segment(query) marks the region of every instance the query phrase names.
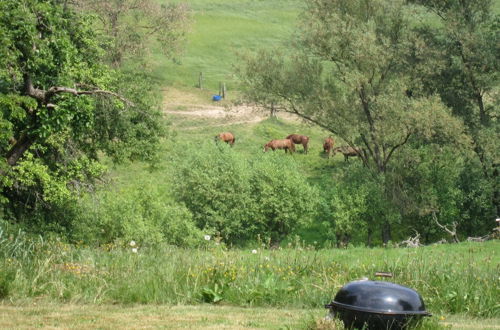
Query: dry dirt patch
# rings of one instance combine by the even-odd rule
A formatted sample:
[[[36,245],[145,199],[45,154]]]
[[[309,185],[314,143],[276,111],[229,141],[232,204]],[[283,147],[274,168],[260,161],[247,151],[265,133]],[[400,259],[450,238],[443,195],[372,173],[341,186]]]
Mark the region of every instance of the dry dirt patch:
[[[229,101],[211,102],[211,95],[203,91],[193,91],[168,88],[163,91],[164,100],[163,103],[163,111],[167,117],[183,118],[188,119],[213,119],[224,120],[223,124],[206,122],[203,127],[214,126],[224,126],[234,124],[256,123],[268,118],[268,111],[249,105],[234,105]],[[289,120],[297,120],[294,116],[280,112],[279,117]],[[197,128],[197,125],[192,127],[184,127],[182,129]]]

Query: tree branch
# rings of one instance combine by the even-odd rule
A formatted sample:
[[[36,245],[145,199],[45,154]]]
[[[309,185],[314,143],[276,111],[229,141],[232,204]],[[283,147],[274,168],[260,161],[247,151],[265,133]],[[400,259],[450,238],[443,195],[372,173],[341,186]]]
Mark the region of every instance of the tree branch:
[[[319,121],[312,118],[298,111],[294,103],[290,98],[283,95],[278,95],[287,101],[290,105],[290,109],[286,109],[288,108],[284,107],[284,111],[287,112],[292,113],[308,121],[317,125],[322,128],[339,136],[341,136],[341,134],[324,124]]]
[[[85,90],[78,90],[74,88],[62,87],[51,87],[46,93],[46,98],[47,102],[53,95],[60,93],[70,93],[77,96],[82,95],[104,94],[113,96],[117,98],[126,104],[130,106],[135,106],[135,104],[129,100],[118,94],[114,92],[99,89]]]
[[[24,153],[34,142],[34,140],[30,138],[27,134],[23,134],[16,142],[7,153],[6,158],[8,165],[13,166],[17,163],[20,158]]]
[[[447,226],[442,225],[439,223],[435,214],[435,212],[432,212],[432,216],[436,223],[439,227],[447,232],[453,239],[455,243],[459,243],[460,242],[457,235],[456,230],[457,232],[457,225],[459,225],[455,222],[452,223],[452,227],[451,231]]]
[[[394,151],[398,148],[406,144],[412,134],[411,130],[408,130],[406,136],[402,142],[392,147],[388,155],[384,161],[384,169],[385,167],[389,161]]]
[[[135,106],[135,104],[129,100],[122,96],[114,92],[103,90],[93,87],[89,90],[77,90],[76,88],[72,88],[60,86],[54,86],[45,91],[34,87],[32,81],[31,76],[27,73],[23,73],[24,83],[24,91],[26,95],[34,98],[46,106],[50,103],[50,99],[55,95],[61,93],[68,93],[72,94],[76,96],[83,95],[104,94],[113,96],[117,98],[126,104],[130,106]],[[84,84],[77,84],[77,86],[82,86],[89,87]]]
[[[24,87],[24,93],[29,96],[35,99],[39,102],[39,106],[52,107],[56,106],[49,101],[55,95],[61,93],[69,93],[77,96],[82,95],[86,95],[101,94],[110,95],[121,100],[123,102],[129,106],[135,106],[133,102],[114,92],[98,89],[96,88],[88,90],[79,90],[75,88],[63,87],[57,86],[51,87],[47,90],[39,89],[34,87],[31,77],[28,73],[23,73]],[[24,153],[30,148],[32,144],[36,142],[37,139],[25,132],[19,138],[12,146],[5,156],[6,161],[9,166],[15,166]],[[35,119],[36,117],[36,110],[26,109]],[[0,171],[0,174],[5,175],[4,171]]]

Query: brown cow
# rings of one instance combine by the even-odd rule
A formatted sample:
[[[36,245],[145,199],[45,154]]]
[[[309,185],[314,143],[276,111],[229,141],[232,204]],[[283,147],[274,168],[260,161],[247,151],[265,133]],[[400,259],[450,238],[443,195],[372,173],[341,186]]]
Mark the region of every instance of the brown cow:
[[[330,156],[330,154],[333,148],[334,143],[334,139],[330,136],[324,140],[323,148],[325,153],[327,154],[327,158],[331,157]]]
[[[286,137],[286,139],[288,139],[292,140],[294,144],[302,144],[304,150],[304,154],[308,152],[308,147],[309,137],[303,135],[295,134],[291,134]]]
[[[291,154],[295,151],[295,147],[293,142],[289,139],[280,139],[276,140],[272,140],[268,142],[268,143],[264,145],[264,152],[267,152],[270,148],[274,151],[277,149],[284,149],[286,154],[289,150]]]
[[[355,148],[348,146],[340,146],[342,147],[337,147],[333,149],[333,154],[335,155],[336,152],[339,152],[343,154],[344,156],[344,160],[347,161],[349,157],[353,157],[361,155],[362,149],[358,147],[353,147]]]
[[[215,136],[214,139],[216,142],[219,141],[219,140],[230,144],[230,146],[233,146],[235,142],[235,138],[233,134],[229,132],[224,132]]]

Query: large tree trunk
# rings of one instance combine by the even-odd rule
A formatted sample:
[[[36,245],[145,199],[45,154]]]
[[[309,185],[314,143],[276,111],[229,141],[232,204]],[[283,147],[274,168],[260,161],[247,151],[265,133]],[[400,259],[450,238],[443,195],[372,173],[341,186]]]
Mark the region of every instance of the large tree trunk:
[[[382,239],[384,244],[386,244],[390,241],[392,240],[391,227],[390,223],[387,221],[385,221],[382,227]]]
[[[12,166],[16,165],[18,161],[24,153],[34,142],[35,141],[31,139],[25,134],[19,138],[19,139],[12,147],[9,151],[6,156],[7,162],[10,166]]]
[[[373,231],[372,227],[369,226],[367,232],[367,241],[366,245],[367,247],[371,247],[372,245]]]

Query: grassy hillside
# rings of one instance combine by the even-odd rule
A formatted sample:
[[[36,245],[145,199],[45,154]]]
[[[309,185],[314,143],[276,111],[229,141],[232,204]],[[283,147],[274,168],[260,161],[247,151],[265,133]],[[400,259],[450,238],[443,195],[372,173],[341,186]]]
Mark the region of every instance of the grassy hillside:
[[[186,87],[193,87],[198,85],[199,72],[203,72],[205,88],[217,91],[219,82],[226,82],[229,90],[234,90],[236,82],[232,76],[232,67],[237,61],[237,52],[242,53],[264,47],[281,45],[289,39],[296,25],[296,19],[302,6],[302,2],[298,0],[219,0],[212,1],[200,0],[192,0],[188,2],[193,14],[193,22],[184,54],[176,62],[167,61],[161,56],[155,54],[154,59],[158,69],[155,74],[157,79],[170,85]]]

